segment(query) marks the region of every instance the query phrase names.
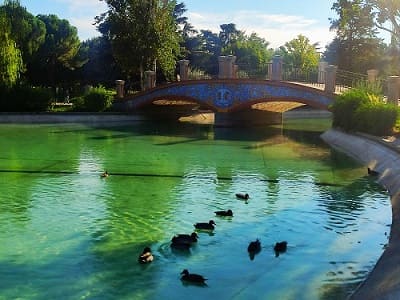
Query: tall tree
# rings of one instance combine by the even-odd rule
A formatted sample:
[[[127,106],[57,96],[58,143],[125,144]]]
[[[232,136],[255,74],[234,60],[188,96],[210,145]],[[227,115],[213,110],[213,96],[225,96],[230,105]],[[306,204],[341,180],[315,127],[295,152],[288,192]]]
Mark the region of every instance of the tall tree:
[[[40,47],[35,56],[33,66],[30,72],[30,77],[31,81],[41,84],[46,84],[51,83],[54,88],[62,81],[63,77],[68,70],[73,70],[82,66],[88,60],[82,56],[82,53],[80,47],[81,44],[78,37],[76,28],[70,25],[68,21],[64,19],[60,19],[55,15],[39,15],[38,17],[46,26],[46,34],[45,41]],[[48,76],[43,76],[44,73]]]
[[[9,23],[7,18],[4,13],[0,12],[0,28],[2,29],[0,32],[0,87],[5,88],[9,88],[16,84],[19,77],[19,75],[22,70],[22,59],[20,50],[16,47],[16,43],[11,37],[11,32]]]
[[[219,34],[219,38],[223,47],[223,53],[226,54],[233,54],[228,52],[232,49],[232,45],[240,35],[243,35],[244,33],[236,29],[236,25],[232,23],[228,23],[230,24],[223,24],[219,26],[221,30]]]
[[[174,15],[175,1],[159,0],[104,0],[107,4],[109,9],[106,13],[96,18],[99,30],[112,41],[113,51],[116,58],[122,69],[130,76],[140,73],[142,83],[143,81],[144,70],[155,69],[155,62],[160,65],[164,73],[168,77],[173,77],[176,63],[176,58],[180,51],[179,43],[180,37]]]
[[[396,44],[400,45],[400,0],[367,0],[367,5],[371,6],[375,9],[376,23],[377,27],[390,33],[395,40]]]
[[[291,65],[296,68],[306,71],[311,69],[317,66],[319,61],[319,53],[317,52],[318,44],[311,44],[309,39],[302,35],[298,35],[297,38],[285,43],[285,45],[280,48],[285,63]]]
[[[338,59],[338,68],[359,73],[364,73],[370,68],[376,67],[375,63],[379,60],[380,52],[381,48],[380,45],[382,41],[377,36],[377,30],[375,29],[372,8],[370,5],[365,5],[362,0],[338,0],[333,4],[332,8],[338,14],[339,18],[335,20],[331,20],[331,29],[336,31]]]
[[[11,34],[17,46],[22,53],[23,61],[27,66],[32,60],[32,58],[44,41],[46,32],[45,24],[39,19],[27,11],[26,8],[21,6],[19,0],[6,0],[3,6],[0,7],[0,11],[3,12],[9,21],[10,25]]]

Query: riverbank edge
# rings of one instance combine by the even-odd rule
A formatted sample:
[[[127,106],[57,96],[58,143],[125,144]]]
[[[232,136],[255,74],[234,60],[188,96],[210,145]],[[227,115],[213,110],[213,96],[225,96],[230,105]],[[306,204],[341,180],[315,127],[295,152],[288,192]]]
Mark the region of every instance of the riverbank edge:
[[[388,190],[392,207],[392,223],[390,233],[389,242],[383,253],[374,267],[366,279],[349,298],[352,300],[371,300],[375,299],[384,300],[400,299],[400,153],[393,148],[388,146],[375,137],[370,138],[366,135],[352,134],[342,132],[334,129],[330,129],[322,134],[321,138],[332,147],[342,152],[374,170],[378,171],[377,182]]]

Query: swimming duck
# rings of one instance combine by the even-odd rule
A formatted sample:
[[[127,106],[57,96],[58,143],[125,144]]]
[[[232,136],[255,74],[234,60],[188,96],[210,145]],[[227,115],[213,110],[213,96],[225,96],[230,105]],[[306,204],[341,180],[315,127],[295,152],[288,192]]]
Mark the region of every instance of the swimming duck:
[[[249,243],[248,248],[248,252],[251,253],[256,253],[260,251],[261,249],[261,244],[258,238],[256,241],[253,241]]]
[[[152,262],[154,258],[149,247],[145,247],[143,251],[139,257],[138,259],[139,263],[143,264]]]
[[[232,210],[229,209],[225,211],[215,211],[215,214],[218,216],[233,216],[233,214]]]
[[[274,247],[274,249],[276,257],[278,257],[280,253],[282,253],[286,252],[287,248],[287,242],[285,241],[281,241],[283,242],[277,242]]]
[[[369,166],[367,170],[369,175],[374,176],[380,175],[378,174],[380,173],[376,171],[371,169],[370,170]]]
[[[188,273],[190,272],[186,269],[184,269],[181,273],[181,280],[194,283],[200,283],[204,284],[207,279],[205,278],[201,275]]]
[[[190,244],[196,242],[197,242],[197,240],[198,236],[196,232],[193,232],[193,233],[189,235],[190,234],[178,234],[174,236],[171,240],[174,243],[183,243]]]
[[[207,223],[198,223],[194,224],[194,226],[196,229],[205,230],[214,230],[214,225],[216,225],[216,223],[212,220],[211,220]]]
[[[100,175],[103,179],[104,178],[109,176],[109,172],[108,174],[107,170]]]
[[[241,193],[236,193],[236,197],[239,199],[247,200],[251,197],[248,196],[250,195],[246,193],[245,194]]]
[[[171,248],[182,251],[188,251],[190,249],[191,245],[191,243],[176,242],[172,242],[170,246],[171,246]]]

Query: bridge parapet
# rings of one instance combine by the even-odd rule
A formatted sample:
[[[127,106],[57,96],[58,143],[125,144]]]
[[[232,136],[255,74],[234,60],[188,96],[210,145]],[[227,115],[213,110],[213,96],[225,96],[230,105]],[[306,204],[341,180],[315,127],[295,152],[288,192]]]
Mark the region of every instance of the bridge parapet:
[[[183,81],[162,86],[140,93],[120,103],[115,107],[119,110],[132,111],[158,100],[182,100],[197,103],[216,112],[230,112],[248,108],[257,103],[277,101],[296,102],[304,103],[316,108],[329,110],[329,105],[333,102],[334,96],[313,88],[292,83],[278,81],[256,80],[229,79],[211,80]]]

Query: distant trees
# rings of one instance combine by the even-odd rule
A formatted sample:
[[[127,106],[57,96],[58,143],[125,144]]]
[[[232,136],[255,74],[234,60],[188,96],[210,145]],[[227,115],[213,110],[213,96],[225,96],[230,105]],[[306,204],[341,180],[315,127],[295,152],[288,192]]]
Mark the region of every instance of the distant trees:
[[[41,85],[51,84],[54,88],[58,85],[64,84],[68,82],[68,73],[82,66],[87,62],[85,49],[81,48],[81,44],[77,34],[77,29],[70,25],[68,21],[64,19],[60,19],[55,15],[39,15],[37,18],[45,24],[46,32],[45,39],[33,57],[32,65],[28,73],[31,82]]]
[[[328,47],[328,51],[333,51],[337,52],[336,57],[337,61],[330,61],[335,64],[341,69],[360,73],[364,73],[369,69],[376,67],[379,63],[380,55],[382,52],[382,40],[377,37],[377,31],[375,27],[372,10],[371,6],[366,4],[361,0],[339,0],[333,3],[332,9],[334,9],[340,18],[331,20],[331,29],[336,31],[336,36],[333,45],[336,47]],[[332,58],[333,56],[329,53],[325,55]]]
[[[320,57],[319,53],[317,52],[318,44],[311,44],[309,39],[302,35],[298,35],[297,38],[285,43],[285,45],[280,48],[281,53],[286,64],[290,65],[296,68],[307,71],[317,67]]]
[[[96,18],[99,30],[104,35],[108,37],[112,44],[114,55],[119,64],[128,77],[136,73],[141,74],[141,80],[143,83],[144,73],[145,70],[152,70],[156,71],[156,65],[159,65],[167,78],[172,77],[175,71],[176,59],[180,51],[179,42],[181,37],[179,34],[177,25],[174,15],[175,1],[170,1],[150,0],[146,1],[138,0],[105,0],[109,9],[106,13]]]

